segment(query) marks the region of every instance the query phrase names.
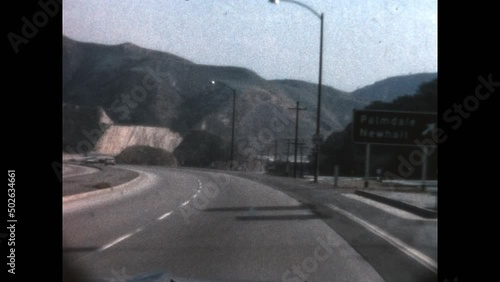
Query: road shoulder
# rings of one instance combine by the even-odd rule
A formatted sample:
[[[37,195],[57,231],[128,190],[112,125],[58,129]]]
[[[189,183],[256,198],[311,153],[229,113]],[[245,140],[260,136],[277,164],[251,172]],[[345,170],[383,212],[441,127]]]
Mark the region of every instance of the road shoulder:
[[[350,195],[362,187],[336,188],[310,183],[304,180],[245,173],[235,173],[236,175],[262,183],[283,192],[305,204],[316,206],[316,210],[321,214],[324,221],[337,232],[373,266],[386,281],[432,281],[436,279],[437,259],[437,220],[411,220],[402,218],[378,208],[345,196]],[[381,236],[369,229],[382,230],[387,236]],[[406,247],[404,248],[398,247],[395,241]],[[356,221],[348,217],[354,217],[361,220]],[[384,260],[380,260],[383,253]],[[372,228],[366,228],[368,224]],[[408,250],[412,250],[410,256]],[[424,260],[418,259],[423,256]],[[431,263],[422,263],[424,261]]]

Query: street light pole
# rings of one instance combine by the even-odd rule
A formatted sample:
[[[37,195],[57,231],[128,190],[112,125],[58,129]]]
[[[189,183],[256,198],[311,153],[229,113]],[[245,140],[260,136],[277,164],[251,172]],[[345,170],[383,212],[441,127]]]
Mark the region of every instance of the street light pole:
[[[232,123],[231,144],[230,157],[230,170],[233,170],[234,156],[234,142],[235,124],[235,117],[236,99],[236,90],[231,88],[233,91],[233,104]]]
[[[324,13],[319,13],[310,7],[298,1],[292,0],[281,0],[283,2],[287,2],[295,4],[302,7],[306,9],[315,15],[319,18],[321,23],[320,28],[320,43],[319,66],[319,72],[318,93],[318,97],[317,112],[316,123],[315,144],[314,156],[315,160],[314,179],[314,183],[318,183],[319,169],[319,164],[320,146],[321,140],[319,140],[320,136],[320,128],[321,106],[322,82],[322,72],[323,50],[323,35],[324,17]],[[273,0],[269,0],[269,2],[275,4],[279,4],[280,0]]]
[[[320,35],[320,51],[319,68],[319,72],[318,95],[317,115],[316,126],[316,135],[319,139],[320,133],[320,123],[321,105],[322,83],[322,72],[323,50],[323,30],[324,14],[322,13],[320,17],[321,22]],[[315,158],[315,166],[314,183],[318,183],[319,168],[320,143],[318,139],[318,143],[316,143]]]
[[[234,147],[235,127],[235,119],[236,111],[235,113],[236,103],[236,90],[225,83],[223,82],[217,81],[211,81],[212,85],[213,84],[219,83],[232,90],[233,94],[233,102],[232,121],[231,141],[230,156],[230,170],[233,170],[234,156]]]

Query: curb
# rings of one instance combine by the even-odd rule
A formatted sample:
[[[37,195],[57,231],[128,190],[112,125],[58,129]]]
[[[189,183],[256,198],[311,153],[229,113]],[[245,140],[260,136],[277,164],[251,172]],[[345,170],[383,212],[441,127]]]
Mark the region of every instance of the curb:
[[[435,211],[420,207],[410,204],[382,196],[378,195],[368,192],[360,190],[355,190],[355,194],[389,205],[406,211],[417,215],[426,218],[430,218],[432,219],[437,218],[437,212]]]
[[[95,196],[112,192],[119,189],[124,190],[128,190],[126,189],[132,187],[132,184],[134,184],[143,180],[147,178],[147,176],[142,172],[136,171],[140,174],[139,175],[133,179],[127,182],[123,183],[119,185],[104,189],[82,193],[77,194],[64,197],[63,198],[63,204],[84,198]]]

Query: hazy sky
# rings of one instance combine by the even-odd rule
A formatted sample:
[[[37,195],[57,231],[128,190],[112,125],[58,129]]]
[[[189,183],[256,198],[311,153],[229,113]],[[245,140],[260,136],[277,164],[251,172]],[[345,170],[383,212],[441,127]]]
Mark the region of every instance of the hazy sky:
[[[266,79],[279,79],[284,78],[297,79],[318,83],[320,18],[298,5],[282,1],[278,6],[263,0],[64,0],[63,34],[75,40],[108,44],[130,42],[142,47],[169,52],[200,64],[241,66],[253,70]],[[324,30],[323,83],[348,92],[388,77],[403,74],[437,71],[437,0],[297,0],[325,15]]]

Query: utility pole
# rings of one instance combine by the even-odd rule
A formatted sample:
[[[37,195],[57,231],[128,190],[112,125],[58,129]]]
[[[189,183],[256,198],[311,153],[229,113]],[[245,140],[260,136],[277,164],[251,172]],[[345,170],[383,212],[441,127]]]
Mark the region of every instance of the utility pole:
[[[306,147],[306,144],[302,142],[303,143],[299,143],[300,157],[300,177],[302,178],[304,175],[303,158],[303,148]]]
[[[286,160],[287,166],[289,162],[290,148],[290,141],[292,140],[288,139],[287,140],[287,147]]]
[[[291,110],[296,110],[296,117],[295,134],[295,138],[294,157],[294,178],[298,177],[297,176],[297,160],[298,140],[299,120],[299,111],[304,110],[308,110],[305,108],[300,108],[300,102],[298,101],[296,101],[296,107],[294,108],[288,108]]]
[[[233,170],[234,156],[234,148],[235,128],[236,108],[236,89],[233,88],[224,82],[211,80],[211,85],[219,84],[224,86],[231,90],[232,90],[233,97],[232,102],[232,123],[231,138],[230,159],[230,170]]]
[[[286,170],[287,176],[290,176],[288,172],[289,163],[290,147],[290,141],[292,140],[288,139],[287,140],[287,147],[286,162]]]

